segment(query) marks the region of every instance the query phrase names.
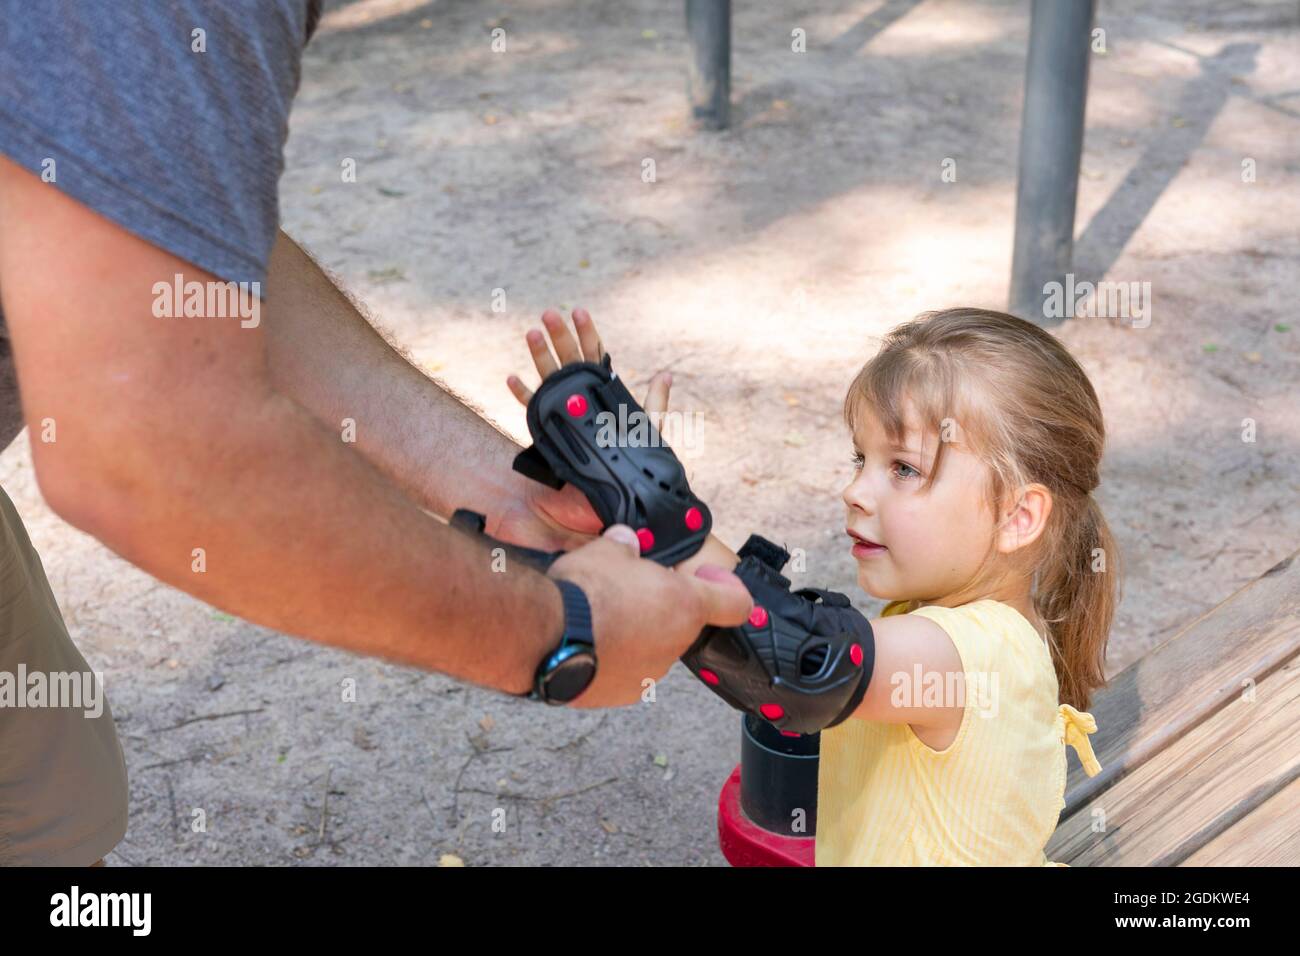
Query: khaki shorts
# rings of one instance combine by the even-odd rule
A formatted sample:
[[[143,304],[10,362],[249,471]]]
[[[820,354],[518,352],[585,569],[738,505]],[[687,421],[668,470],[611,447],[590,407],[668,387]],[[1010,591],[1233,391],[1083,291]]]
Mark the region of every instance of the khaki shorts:
[[[103,687],[71,641],[39,558],[9,497],[0,488],[0,865],[90,866],[106,854],[123,838],[127,824],[127,770]]]

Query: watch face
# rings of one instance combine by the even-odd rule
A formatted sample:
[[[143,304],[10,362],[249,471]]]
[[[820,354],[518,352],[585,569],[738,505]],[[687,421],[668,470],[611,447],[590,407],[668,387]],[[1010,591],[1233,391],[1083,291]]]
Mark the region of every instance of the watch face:
[[[579,651],[558,664],[545,679],[546,697],[549,701],[564,703],[571,701],[584,691],[594,678],[596,667],[594,655],[587,651]]]

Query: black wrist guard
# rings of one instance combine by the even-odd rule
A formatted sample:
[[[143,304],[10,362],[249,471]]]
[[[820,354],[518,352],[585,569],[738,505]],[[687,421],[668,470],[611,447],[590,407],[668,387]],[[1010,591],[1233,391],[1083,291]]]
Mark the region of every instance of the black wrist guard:
[[[517,560],[545,573],[555,561],[567,552],[562,551],[548,552],[507,543],[491,537],[484,532],[486,520],[484,515],[465,509],[456,509],[449,522],[451,526],[481,540],[492,548],[502,548],[507,558]]]
[[[874,664],[874,637],[870,623],[842,593],[813,588],[790,592],[790,581],[779,573],[790,556],[784,549],[754,534],[740,551],[741,561],[735,570],[756,602],[748,621],[737,628],[707,627],[682,658],[683,663],[719,696],[736,709],[762,717],[785,733],[811,734],[843,722],[859,706],[869,684]]]
[[[619,522],[636,530],[643,555],[669,567],[698,552],[711,530],[711,515],[707,506],[690,491],[681,462],[663,440],[645,412],[612,370],[608,354],[600,364],[585,362],[566,365],[545,379],[527,405],[527,424],[535,444],[514,458],[514,470],[557,489],[569,481],[585,495],[606,528]],[[623,433],[630,426],[633,435]]]

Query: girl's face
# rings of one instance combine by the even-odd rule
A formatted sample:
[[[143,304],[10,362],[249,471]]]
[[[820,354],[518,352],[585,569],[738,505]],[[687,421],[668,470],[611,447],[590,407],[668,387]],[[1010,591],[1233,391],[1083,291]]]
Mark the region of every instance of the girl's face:
[[[907,425],[902,447],[892,444],[879,420],[864,407],[854,439],[854,477],[841,494],[847,507],[846,543],[858,564],[858,583],[869,595],[886,600],[918,599],[936,604],[962,591],[972,581],[994,539],[995,521],[984,494],[990,471],[961,440],[947,441],[940,475],[926,490],[921,487],[923,480],[930,477],[939,436],[922,434],[912,409],[908,408]]]

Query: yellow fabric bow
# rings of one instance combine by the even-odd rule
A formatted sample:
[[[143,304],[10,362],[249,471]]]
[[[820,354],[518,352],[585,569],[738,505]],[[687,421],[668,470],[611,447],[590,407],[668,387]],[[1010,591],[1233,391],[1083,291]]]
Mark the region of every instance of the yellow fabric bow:
[[[1091,777],[1099,773],[1102,769],[1095,756],[1088,738],[1089,734],[1096,732],[1097,726],[1095,719],[1091,713],[1079,711],[1067,704],[1061,704],[1059,710],[1064,720],[1066,743],[1074,747],[1086,774]]]

